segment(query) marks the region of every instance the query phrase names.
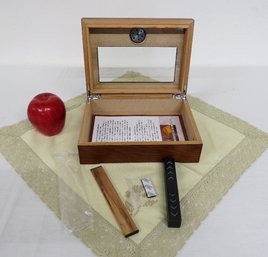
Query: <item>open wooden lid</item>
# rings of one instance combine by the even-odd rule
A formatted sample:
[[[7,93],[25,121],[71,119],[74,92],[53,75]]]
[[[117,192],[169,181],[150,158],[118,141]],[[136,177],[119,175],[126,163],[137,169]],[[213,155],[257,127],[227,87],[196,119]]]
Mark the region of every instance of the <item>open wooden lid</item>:
[[[82,18],[83,44],[87,89],[92,94],[173,94],[186,93],[187,87],[193,31],[194,19],[129,19],[99,18]]]

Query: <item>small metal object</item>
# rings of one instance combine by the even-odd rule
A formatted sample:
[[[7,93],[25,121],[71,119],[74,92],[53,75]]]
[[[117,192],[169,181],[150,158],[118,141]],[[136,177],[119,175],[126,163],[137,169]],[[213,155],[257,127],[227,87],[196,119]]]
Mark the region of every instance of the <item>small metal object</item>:
[[[174,94],[172,95],[173,99],[182,100],[187,100],[186,93],[187,92],[182,92],[184,93]]]
[[[133,28],[132,30],[131,28],[129,35],[132,42],[137,43],[141,43],[145,40],[146,36],[146,31],[142,28]]]
[[[157,195],[152,183],[152,181],[148,178],[145,178],[141,179],[141,181],[145,191],[148,198],[155,197]]]
[[[87,99],[88,97],[88,101],[93,100],[97,100],[101,98],[101,95],[99,94],[91,94],[88,90]]]

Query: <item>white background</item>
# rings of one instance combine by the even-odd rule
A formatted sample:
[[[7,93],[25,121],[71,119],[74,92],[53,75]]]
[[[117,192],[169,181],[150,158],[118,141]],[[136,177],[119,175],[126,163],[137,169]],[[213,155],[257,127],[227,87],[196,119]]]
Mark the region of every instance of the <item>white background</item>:
[[[268,19],[267,15],[268,7],[268,2],[264,0],[220,0],[216,1],[210,0],[197,1],[191,0],[168,0],[164,1],[156,0],[138,0],[134,1],[118,0],[109,1],[105,0],[92,1],[88,0],[71,0],[67,1],[59,0],[11,0],[7,1],[1,0],[0,5],[1,43],[0,54],[1,58],[0,62],[4,64],[41,64],[64,65],[82,65],[82,55],[80,21],[81,17],[168,17],[190,17],[196,20],[195,34],[193,48],[192,65],[263,65],[267,65],[268,61],[266,48],[268,44]]]
[[[190,0],[178,1],[138,0],[134,1],[118,0],[109,1],[101,0],[96,1],[30,0],[26,1],[0,0],[0,126],[12,124],[26,118],[26,111],[28,103],[35,94],[45,91],[52,91],[65,100],[85,92],[80,21],[80,17],[149,17],[164,18],[191,17],[196,19],[188,93],[198,97],[253,124],[264,131],[268,131],[267,105],[268,69],[268,2],[264,0],[222,0],[218,1],[212,0],[196,1]],[[268,253],[268,155],[266,151],[247,171],[216,207],[177,255],[181,257],[220,257],[230,256],[243,257],[248,256],[266,257]],[[11,166],[0,155],[0,256],[25,256],[29,257],[54,256],[95,256],[91,251],[69,233],[15,172]]]

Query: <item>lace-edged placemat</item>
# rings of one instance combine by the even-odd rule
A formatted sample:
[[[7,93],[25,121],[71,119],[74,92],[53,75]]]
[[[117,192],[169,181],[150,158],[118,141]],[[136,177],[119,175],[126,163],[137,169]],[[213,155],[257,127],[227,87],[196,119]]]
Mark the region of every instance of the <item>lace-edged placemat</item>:
[[[117,186],[121,196],[130,212],[141,226],[141,233],[135,237],[126,239],[118,229],[111,215],[106,215],[108,208],[105,203],[98,200],[98,192],[94,191],[97,201],[92,198],[92,192],[87,190],[95,190],[89,172],[83,172],[91,166],[80,168],[75,151],[80,118],[86,96],[82,95],[66,102],[67,113],[76,117],[78,125],[68,124],[63,136],[70,138],[64,147],[70,146],[70,150],[63,154],[60,147],[50,155],[44,154],[50,145],[61,145],[66,141],[64,137],[59,136],[56,142],[52,137],[43,145],[37,148],[32,141],[40,140],[38,133],[35,133],[28,121],[23,121],[11,126],[0,128],[0,151],[16,171],[39,197],[72,232],[78,238],[98,255],[112,257],[116,256],[155,257],[165,256],[170,257],[174,256],[222,197],[239,178],[242,173],[268,148],[268,135],[245,122],[198,99],[189,96],[190,104],[192,108],[204,142],[204,153],[199,164],[176,164],[182,174],[178,174],[181,193],[181,205],[183,221],[181,229],[172,229],[167,227],[165,220],[165,215],[161,185],[158,188],[159,199],[154,201],[148,201],[143,198],[140,185],[135,185],[135,179],[142,175],[144,169],[155,179],[156,187],[160,181],[157,174],[161,171],[161,164],[107,164],[106,167],[113,179],[128,166],[130,175],[124,175],[125,187]],[[221,143],[218,139],[221,132],[230,137],[230,144],[226,143],[221,152],[217,152],[217,144]],[[142,229],[147,220],[151,219],[145,215],[155,211],[159,212],[148,226],[149,227]],[[57,162],[61,166],[65,163],[65,170],[57,170]],[[214,143],[212,134],[218,142]],[[131,169],[138,170],[136,174]],[[134,201],[133,194],[138,200]],[[222,140],[226,141],[222,134]],[[205,128],[209,128],[208,132]]]

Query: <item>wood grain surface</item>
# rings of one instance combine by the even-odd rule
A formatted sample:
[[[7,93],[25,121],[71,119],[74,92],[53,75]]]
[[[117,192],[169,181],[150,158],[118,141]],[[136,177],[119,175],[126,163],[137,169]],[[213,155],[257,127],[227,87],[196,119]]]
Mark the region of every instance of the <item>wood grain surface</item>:
[[[111,182],[102,166],[101,166],[91,169],[92,173],[100,188],[115,218],[125,237],[128,237],[139,232],[139,231],[136,225],[132,219],[125,206],[121,200],[112,183]]]

